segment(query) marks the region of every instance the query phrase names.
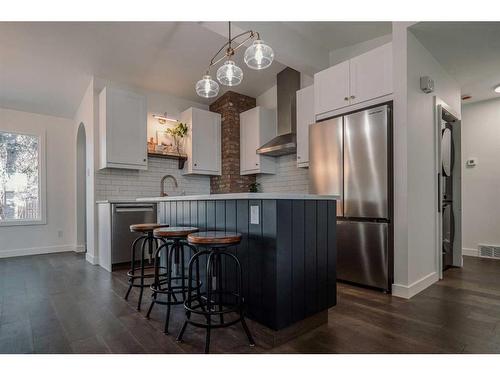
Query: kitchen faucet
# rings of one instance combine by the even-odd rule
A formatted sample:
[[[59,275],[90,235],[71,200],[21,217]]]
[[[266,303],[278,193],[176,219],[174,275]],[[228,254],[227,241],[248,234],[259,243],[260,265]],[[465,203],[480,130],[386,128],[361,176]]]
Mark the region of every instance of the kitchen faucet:
[[[161,185],[161,189],[160,196],[168,196],[164,189],[164,183],[167,178],[171,178],[173,181],[176,188],[178,187],[178,185],[177,181],[175,177],[171,175],[167,175],[163,176],[160,183]]]

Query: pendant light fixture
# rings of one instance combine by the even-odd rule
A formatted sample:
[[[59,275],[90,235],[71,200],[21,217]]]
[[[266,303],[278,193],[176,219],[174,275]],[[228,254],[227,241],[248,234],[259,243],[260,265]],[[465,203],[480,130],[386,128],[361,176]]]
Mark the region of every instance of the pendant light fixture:
[[[274,59],[274,53],[271,47],[265,44],[260,38],[259,33],[251,30],[243,32],[231,38],[231,22],[229,22],[228,40],[217,52],[211,60],[207,69],[206,74],[195,86],[197,94],[202,97],[208,98],[217,97],[219,90],[219,85],[209,76],[210,68],[224,60],[226,60],[218,69],[216,75],[217,79],[222,85],[229,86],[236,86],[240,84],[243,78],[243,72],[241,68],[236,65],[232,58],[235,54],[235,51],[245,44],[248,40],[254,40],[251,46],[246,49],[244,56],[244,61],[249,68],[256,70],[260,70],[269,67]],[[238,44],[233,48],[234,42]],[[241,40],[243,36],[247,37]],[[224,53],[221,57],[222,51]]]

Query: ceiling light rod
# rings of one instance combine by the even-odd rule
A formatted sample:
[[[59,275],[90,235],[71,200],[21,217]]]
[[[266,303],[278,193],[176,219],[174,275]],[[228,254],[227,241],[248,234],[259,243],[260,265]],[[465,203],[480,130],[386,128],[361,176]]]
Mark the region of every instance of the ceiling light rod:
[[[195,85],[195,89],[198,95],[205,98],[212,98],[217,96],[219,92],[219,84],[210,77],[210,68],[225,59],[228,59],[218,68],[216,76],[218,81],[225,86],[236,86],[240,84],[243,78],[243,72],[241,68],[237,66],[231,58],[240,47],[250,40],[255,39],[251,45],[246,50],[244,54],[244,61],[247,66],[254,70],[261,70],[269,67],[274,59],[274,53],[271,47],[267,45],[260,38],[259,33],[252,30],[249,30],[232,37],[231,32],[231,22],[228,22],[228,40],[217,52],[210,61],[205,74]],[[238,44],[233,48],[233,43]],[[224,50],[223,56],[220,56]]]
[[[234,55],[236,50],[237,50],[246,43],[246,42],[255,38],[255,36],[258,41],[260,39],[260,35],[257,31],[250,30],[243,32],[231,38],[231,22],[229,22],[229,27],[228,40],[217,52],[210,61],[210,63],[207,69],[207,75],[211,67],[217,64],[223,60],[227,57]],[[249,36],[241,42],[234,48],[231,45],[234,41],[243,36],[249,34]],[[225,50],[225,55],[216,60],[216,59],[223,50]]]

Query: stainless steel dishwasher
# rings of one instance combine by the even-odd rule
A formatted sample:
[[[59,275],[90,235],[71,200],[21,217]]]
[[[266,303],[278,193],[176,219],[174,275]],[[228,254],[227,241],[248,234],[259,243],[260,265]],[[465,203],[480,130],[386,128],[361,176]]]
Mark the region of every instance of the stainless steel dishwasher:
[[[139,233],[134,233],[130,231],[130,225],[142,223],[157,223],[157,203],[112,203],[112,214],[111,257],[112,269],[122,264],[130,263],[131,251],[131,246],[134,240],[141,235]],[[140,259],[140,249],[136,253],[136,259]]]

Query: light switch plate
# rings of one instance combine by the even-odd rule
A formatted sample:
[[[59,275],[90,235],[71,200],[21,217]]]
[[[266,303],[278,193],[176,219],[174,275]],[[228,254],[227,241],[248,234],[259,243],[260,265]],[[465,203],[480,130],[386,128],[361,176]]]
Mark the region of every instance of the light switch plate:
[[[253,224],[258,225],[260,220],[259,210],[259,206],[257,205],[251,205],[250,208],[250,224]]]

